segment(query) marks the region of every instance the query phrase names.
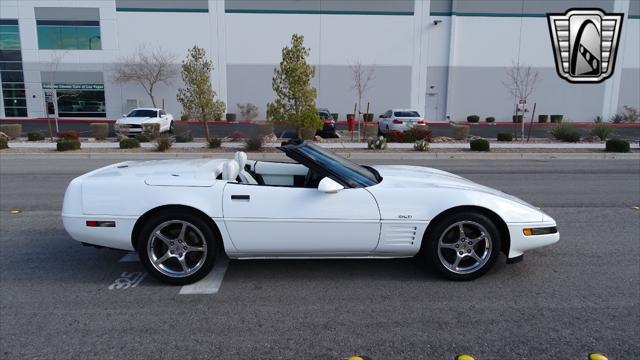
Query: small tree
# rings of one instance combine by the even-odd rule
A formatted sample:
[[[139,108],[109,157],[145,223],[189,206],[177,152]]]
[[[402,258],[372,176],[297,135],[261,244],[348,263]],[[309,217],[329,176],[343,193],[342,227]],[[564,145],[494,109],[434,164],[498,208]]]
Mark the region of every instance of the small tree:
[[[351,69],[353,83],[352,87],[355,91],[357,96],[358,110],[362,114],[362,99],[364,95],[371,87],[370,83],[375,77],[375,68],[371,67],[367,69],[363,67],[360,61],[356,61],[354,64],[350,65],[350,71]]]
[[[317,113],[315,101],[316,97],[316,89],[310,86],[310,82],[315,74],[315,69],[306,62],[310,50],[303,46],[304,37],[295,33],[291,39],[291,47],[283,47],[282,52],[282,60],[279,67],[275,69],[272,81],[272,87],[277,99],[267,105],[267,116],[270,122],[277,126],[291,126],[296,129],[298,137],[302,139],[302,129],[316,130],[322,126],[322,121]]]
[[[244,120],[251,120],[255,119],[258,115],[258,107],[252,103],[248,103],[244,104],[237,104],[238,109],[239,107],[240,113],[241,115]]]
[[[182,64],[181,73],[185,88],[178,89],[177,100],[182,105],[184,112],[197,117],[203,125],[207,142],[211,139],[208,126],[208,120],[215,119],[225,113],[225,106],[224,102],[215,99],[216,94],[212,87],[210,76],[213,69],[213,62],[207,58],[204,49],[195,46],[189,50],[187,58]]]
[[[176,55],[165,50],[160,47],[149,49],[145,46],[141,46],[136,49],[132,55],[120,59],[117,65],[115,65],[113,79],[115,83],[124,83],[133,82],[137,83],[145,90],[151,101],[153,107],[157,107],[154,91],[157,86],[161,83],[168,85],[173,84],[174,79],[177,75],[177,70],[175,66],[176,59]]]
[[[518,63],[513,63],[512,67],[508,68],[506,72],[507,78],[506,82],[502,82],[512,96],[514,97],[516,104],[515,108],[517,109],[517,106],[519,99],[524,99],[525,103],[528,97],[533,93],[538,77],[538,72],[532,69],[531,66],[523,66]],[[524,118],[521,125],[522,127],[522,132],[524,135]]]

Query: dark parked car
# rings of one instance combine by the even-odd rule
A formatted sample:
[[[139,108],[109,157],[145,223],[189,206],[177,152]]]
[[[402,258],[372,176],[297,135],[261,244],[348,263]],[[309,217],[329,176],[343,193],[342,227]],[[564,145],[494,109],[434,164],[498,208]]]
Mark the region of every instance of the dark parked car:
[[[337,138],[338,136],[336,132],[335,125],[335,121],[333,118],[329,109],[323,109],[317,109],[318,114],[323,121],[323,128],[316,131],[316,135],[325,138]]]

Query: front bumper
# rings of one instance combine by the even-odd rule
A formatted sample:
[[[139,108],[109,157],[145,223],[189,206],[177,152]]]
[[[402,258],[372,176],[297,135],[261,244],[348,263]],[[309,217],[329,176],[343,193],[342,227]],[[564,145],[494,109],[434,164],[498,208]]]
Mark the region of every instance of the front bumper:
[[[559,241],[560,237],[559,232],[539,235],[532,235],[526,236],[523,231],[526,229],[535,228],[533,229],[542,228],[557,227],[555,221],[545,221],[543,222],[521,223],[513,223],[507,224],[510,236],[510,246],[508,255],[508,259],[517,258],[523,255],[525,251],[553,244]]]

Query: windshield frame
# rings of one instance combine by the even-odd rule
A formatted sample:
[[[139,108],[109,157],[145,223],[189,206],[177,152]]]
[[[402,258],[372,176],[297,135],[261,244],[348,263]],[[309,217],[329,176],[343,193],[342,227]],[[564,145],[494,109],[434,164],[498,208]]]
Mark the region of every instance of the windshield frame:
[[[315,144],[306,142],[285,144],[277,149],[283,151],[290,158],[324,177],[329,177],[347,188],[364,188],[378,184],[383,180],[380,175],[373,167],[359,165],[324,148]]]

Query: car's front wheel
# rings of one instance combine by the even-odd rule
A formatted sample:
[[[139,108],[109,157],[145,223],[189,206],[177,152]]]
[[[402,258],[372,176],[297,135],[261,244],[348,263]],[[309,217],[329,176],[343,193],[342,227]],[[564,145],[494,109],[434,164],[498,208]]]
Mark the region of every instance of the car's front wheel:
[[[447,278],[454,280],[471,280],[479,277],[488,271],[493,265],[499,255],[501,244],[500,234],[495,225],[490,219],[480,213],[468,212],[462,212],[448,216],[440,221],[426,234],[427,248],[425,254],[430,265],[440,274]]]
[[[174,123],[175,122],[171,121],[169,127],[169,133],[174,134]]]
[[[176,212],[165,212],[144,223],[137,242],[137,248],[141,261],[149,272],[155,277],[163,282],[176,285],[182,285],[196,282],[208,274],[213,267],[217,250],[218,239],[211,227],[200,217],[195,215]]]

